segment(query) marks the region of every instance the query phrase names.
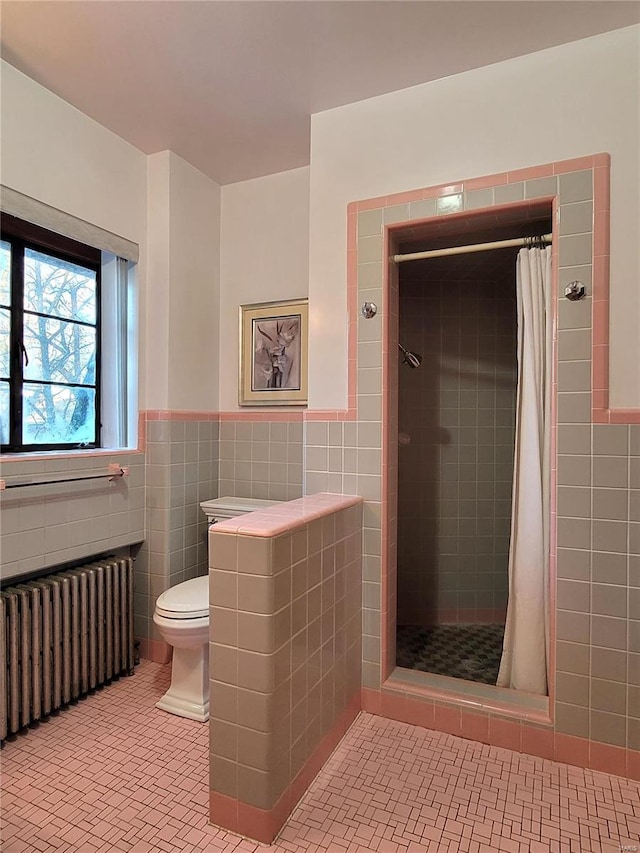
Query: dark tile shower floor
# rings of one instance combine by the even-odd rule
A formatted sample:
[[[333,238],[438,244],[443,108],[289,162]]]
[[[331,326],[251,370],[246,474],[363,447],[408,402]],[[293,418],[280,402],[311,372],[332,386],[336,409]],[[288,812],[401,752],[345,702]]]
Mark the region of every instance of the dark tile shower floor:
[[[502,652],[504,625],[498,624],[446,624],[429,627],[399,625],[397,629],[397,647],[396,660],[397,666],[487,684],[496,684]]]

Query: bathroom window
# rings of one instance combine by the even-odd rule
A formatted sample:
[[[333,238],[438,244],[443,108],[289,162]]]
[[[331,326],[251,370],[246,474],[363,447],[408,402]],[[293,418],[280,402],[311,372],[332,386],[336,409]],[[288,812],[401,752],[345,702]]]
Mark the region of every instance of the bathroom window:
[[[0,434],[3,451],[12,452],[91,448],[103,446],[101,407],[103,395],[109,401],[111,409],[123,424],[127,421],[118,414],[125,406],[114,405],[115,399],[126,400],[126,313],[117,294],[122,272],[126,273],[127,262],[76,241],[10,216],[3,216],[0,249]],[[107,431],[119,438],[107,446],[124,446],[123,429],[113,425],[111,412]],[[109,367],[102,371],[103,339],[105,331],[105,324],[113,340],[107,345]],[[108,295],[102,293],[103,278],[110,284]]]

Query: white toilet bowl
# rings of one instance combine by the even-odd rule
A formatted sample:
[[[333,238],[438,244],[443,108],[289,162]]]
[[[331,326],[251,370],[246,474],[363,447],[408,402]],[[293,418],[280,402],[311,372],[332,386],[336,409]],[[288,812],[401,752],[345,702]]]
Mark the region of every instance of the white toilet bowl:
[[[164,641],[173,646],[171,685],[156,707],[184,717],[204,722],[209,719],[208,646],[209,632],[208,589],[209,576],[203,576],[179,584],[162,593],[157,600],[153,620]]]
[[[204,722],[209,719],[209,679],[208,668],[209,617],[208,574],[180,583],[161,594],[157,599],[153,620],[163,640],[173,647],[171,686],[155,706],[177,715]],[[220,498],[200,504],[210,523],[251,512],[278,502],[244,498]]]

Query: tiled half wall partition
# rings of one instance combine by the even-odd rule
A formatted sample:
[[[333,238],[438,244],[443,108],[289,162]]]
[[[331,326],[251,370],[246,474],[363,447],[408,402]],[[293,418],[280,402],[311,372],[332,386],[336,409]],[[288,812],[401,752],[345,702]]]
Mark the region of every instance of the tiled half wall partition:
[[[267,843],[273,839],[295,805],[360,710],[362,589],[362,498],[319,493],[212,526],[209,533],[210,575],[210,689],[212,698],[210,728],[211,822]]]
[[[307,487],[349,490],[364,496],[363,609],[363,706],[367,711],[555,759],[640,778],[640,412],[608,409],[609,155],[602,154],[354,203],[348,207],[348,301],[351,321],[357,316],[357,337],[350,338],[350,357],[357,352],[357,368],[350,391],[357,389],[357,410],[327,414],[322,423],[318,412],[305,425],[305,474]],[[388,678],[395,664],[397,424],[389,415],[397,401],[397,376],[393,369],[397,339],[397,272],[387,264],[389,229],[447,220],[481,210],[502,214],[520,205],[539,204],[541,199],[554,204],[554,277],[557,317],[555,408],[556,432],[553,538],[557,528],[557,554],[553,552],[552,617],[551,701],[549,715],[512,711],[503,701],[479,701],[430,692]],[[576,278],[587,286],[587,298],[574,304],[558,295]],[[369,300],[384,308],[372,321],[359,318],[359,305]]]

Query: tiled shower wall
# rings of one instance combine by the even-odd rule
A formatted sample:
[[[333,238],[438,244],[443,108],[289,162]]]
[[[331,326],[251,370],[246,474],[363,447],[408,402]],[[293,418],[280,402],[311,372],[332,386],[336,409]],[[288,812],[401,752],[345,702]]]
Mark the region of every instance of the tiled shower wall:
[[[434,280],[426,263],[404,264],[401,268],[399,295],[399,339],[405,347],[423,356],[420,368],[399,367],[398,458],[399,484],[398,509],[398,624],[426,626],[439,623],[504,621],[508,594],[508,562],[514,446],[516,376],[515,260],[510,256],[510,274],[496,282],[492,263],[485,274],[477,263],[475,277],[464,280]]]
[[[640,424],[592,423],[592,388],[603,388],[603,377],[592,371],[592,332],[607,324],[608,266],[609,156],[598,155],[573,162],[554,164],[403,195],[395,205],[391,196],[349,208],[353,252],[357,261],[358,305],[367,300],[386,306],[383,290],[384,225],[555,196],[559,219],[556,244],[558,365],[557,386],[557,591],[555,611],[556,646],[554,722],[547,731],[539,729],[527,747],[547,755],[616,772],[640,774],[640,554]],[[386,576],[376,570],[383,547],[393,554],[394,533],[391,525],[386,542],[379,531],[370,529],[365,539],[365,563],[370,567],[364,585],[363,683],[379,701],[391,702],[398,718],[433,720],[434,701],[409,695],[382,687],[393,665],[393,634],[384,635],[395,611],[391,561]],[[380,313],[374,320],[358,320],[358,412],[366,389],[366,405],[382,392],[381,358],[385,347]],[[442,710],[435,701],[435,712],[451,732],[460,734],[468,723],[490,733],[494,725],[505,729],[505,721],[490,712],[469,715],[451,707]],[[585,283],[588,297],[577,303],[561,298],[566,284],[577,279]],[[528,733],[513,721],[504,744],[519,749]],[[381,443],[379,461],[372,484],[383,475]],[[368,381],[371,368],[380,372],[378,381]],[[392,469],[394,446],[389,446],[388,472]],[[393,396],[393,375],[387,393]],[[381,648],[387,658],[381,667]],[[599,270],[593,282],[592,268]]]
[[[146,538],[137,556],[135,571],[135,633],[138,638],[159,639],[152,618],[156,598],[171,585],[208,573],[207,519],[200,507],[199,502],[218,497],[218,451],[219,425],[217,420],[167,420],[147,420],[146,431]]]

